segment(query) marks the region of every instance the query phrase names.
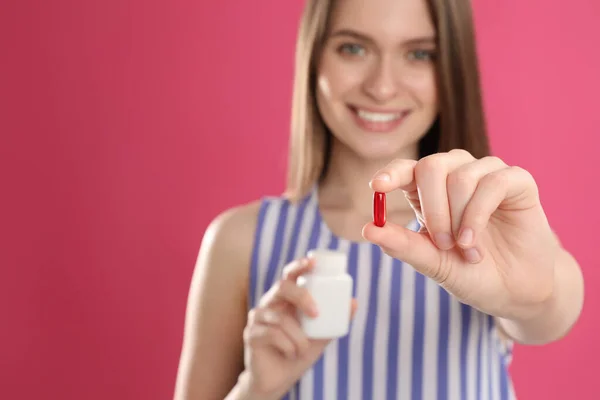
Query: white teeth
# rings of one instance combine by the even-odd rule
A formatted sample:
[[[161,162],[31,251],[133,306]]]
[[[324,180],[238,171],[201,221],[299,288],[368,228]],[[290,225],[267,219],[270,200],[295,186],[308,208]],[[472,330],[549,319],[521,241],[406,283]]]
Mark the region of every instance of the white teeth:
[[[361,118],[370,122],[389,122],[394,120],[400,117],[401,113],[379,113],[369,112],[364,110],[358,109],[356,114]]]

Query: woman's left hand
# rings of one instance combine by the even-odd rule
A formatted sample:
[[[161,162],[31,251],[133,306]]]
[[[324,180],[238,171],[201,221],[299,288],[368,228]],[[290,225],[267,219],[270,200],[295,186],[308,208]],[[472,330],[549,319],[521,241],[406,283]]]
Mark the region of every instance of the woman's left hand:
[[[363,237],[384,249],[385,253],[408,263],[420,273],[433,279],[461,301],[491,315],[517,320],[531,318],[537,315],[551,296],[554,288],[554,266],[559,244],[549,225],[540,201],[536,182],[528,172],[520,168],[509,166],[495,156],[476,159],[464,150],[454,150],[447,153],[434,154],[419,160],[395,160],[377,174],[370,184],[374,191],[386,193],[395,190],[403,190],[422,227],[420,232],[414,232],[388,221],[382,228],[370,223],[363,228]]]

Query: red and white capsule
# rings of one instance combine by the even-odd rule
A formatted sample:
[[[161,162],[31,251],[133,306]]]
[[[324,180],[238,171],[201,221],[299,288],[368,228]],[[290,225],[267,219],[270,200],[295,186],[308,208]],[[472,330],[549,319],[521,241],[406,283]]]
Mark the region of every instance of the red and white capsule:
[[[385,226],[386,220],[386,197],[385,193],[375,192],[373,196],[373,221],[376,226],[381,227]]]

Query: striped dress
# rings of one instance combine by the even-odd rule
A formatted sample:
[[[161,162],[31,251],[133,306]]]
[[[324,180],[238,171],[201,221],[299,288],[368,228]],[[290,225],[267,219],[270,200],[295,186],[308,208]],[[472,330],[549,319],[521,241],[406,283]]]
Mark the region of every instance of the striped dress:
[[[388,256],[377,246],[367,242],[354,242],[335,236],[324,222],[319,210],[316,189],[296,205],[281,197],[265,197],[261,204],[251,264],[249,292],[249,307],[256,306],[261,296],[280,278],[284,265],[303,256],[311,249],[333,249],[347,252],[349,261],[348,270],[354,281],[353,293],[359,305],[348,335],[330,343],[319,360],[306,372],[285,397],[286,400],[369,400],[436,400],[502,400],[515,398],[511,381],[507,370],[511,359],[511,343],[507,344],[498,337],[493,318],[457,301],[435,283],[414,270],[410,265]],[[416,221],[410,228],[416,230],[418,226]]]

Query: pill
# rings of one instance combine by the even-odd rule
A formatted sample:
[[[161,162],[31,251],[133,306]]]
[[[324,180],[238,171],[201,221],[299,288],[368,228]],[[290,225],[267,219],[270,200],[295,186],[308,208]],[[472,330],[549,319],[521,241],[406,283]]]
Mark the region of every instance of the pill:
[[[376,226],[381,227],[385,226],[386,220],[386,197],[385,193],[375,192],[373,196],[373,221]]]

